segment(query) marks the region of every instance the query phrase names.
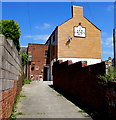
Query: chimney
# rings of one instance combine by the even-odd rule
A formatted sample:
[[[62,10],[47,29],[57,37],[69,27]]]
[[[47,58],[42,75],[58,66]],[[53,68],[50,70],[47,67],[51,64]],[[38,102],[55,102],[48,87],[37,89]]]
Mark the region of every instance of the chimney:
[[[81,6],[77,6],[73,5],[72,8],[72,17],[76,17],[83,16],[83,7]]]

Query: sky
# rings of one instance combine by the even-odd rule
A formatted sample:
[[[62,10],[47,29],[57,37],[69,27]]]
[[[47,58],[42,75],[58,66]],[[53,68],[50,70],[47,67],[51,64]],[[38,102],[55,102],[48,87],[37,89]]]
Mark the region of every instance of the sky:
[[[107,57],[112,57],[113,59],[113,39],[114,19],[114,3],[112,2],[3,2],[2,5],[2,19],[12,19],[19,24],[21,32],[20,42],[21,46],[28,46],[28,43],[31,43],[44,44],[47,39],[51,33],[52,33],[56,26],[60,25],[61,24],[67,20],[72,17],[71,12],[71,6],[74,5],[79,5],[84,7],[84,16],[88,19],[94,24],[101,30],[101,34],[102,52],[102,60],[105,60],[109,58]]]

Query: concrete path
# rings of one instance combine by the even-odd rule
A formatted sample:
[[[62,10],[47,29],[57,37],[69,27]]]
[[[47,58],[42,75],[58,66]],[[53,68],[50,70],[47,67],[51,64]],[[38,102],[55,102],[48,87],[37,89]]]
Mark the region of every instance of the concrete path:
[[[48,86],[52,84],[52,82],[43,82],[35,81],[30,84],[27,84],[23,86],[23,93],[21,93],[27,97],[22,97],[19,102],[17,106],[17,110],[15,114],[17,114],[16,117],[19,118],[80,118],[77,120],[81,120],[81,118],[83,118],[82,120],[93,120],[85,113],[83,113],[79,112],[80,109],[72,103]]]

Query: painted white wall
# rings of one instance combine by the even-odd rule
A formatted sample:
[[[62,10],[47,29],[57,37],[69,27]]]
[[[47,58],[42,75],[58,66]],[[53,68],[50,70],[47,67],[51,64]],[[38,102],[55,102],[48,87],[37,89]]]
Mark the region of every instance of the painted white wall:
[[[101,59],[97,59],[83,58],[58,58],[58,60],[62,60],[63,62],[69,60],[71,60],[73,63],[81,61],[87,61],[87,65],[91,65],[94,64],[102,62],[101,61]]]
[[[96,64],[101,62],[101,59],[91,59],[87,58],[89,59],[83,58],[58,58],[58,60],[62,60],[63,62],[69,60],[70,60],[74,63],[81,61],[87,61],[87,65],[89,65]],[[53,63],[56,62],[56,59],[53,59],[51,62],[49,69],[49,80],[53,80],[52,69]]]

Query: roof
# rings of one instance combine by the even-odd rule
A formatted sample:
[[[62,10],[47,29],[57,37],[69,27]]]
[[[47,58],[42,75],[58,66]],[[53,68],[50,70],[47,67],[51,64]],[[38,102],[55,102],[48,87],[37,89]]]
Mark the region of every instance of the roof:
[[[40,44],[32,43],[28,43],[28,47],[30,45],[41,45],[45,46],[45,44]]]
[[[56,27],[48,39],[45,44],[49,41],[49,39],[57,28],[65,23],[70,20],[74,18],[73,17],[71,18],[70,18],[64,22],[57,26]],[[88,21],[99,30],[101,31],[99,28],[90,21],[84,16],[83,17]],[[77,5],[72,5],[75,6]],[[83,6],[78,6],[81,7]]]
[[[84,16],[83,17],[87,20],[94,26],[99,30],[101,31],[99,28],[90,21]]]
[[[27,47],[21,47],[20,52],[21,53],[27,53]]]

